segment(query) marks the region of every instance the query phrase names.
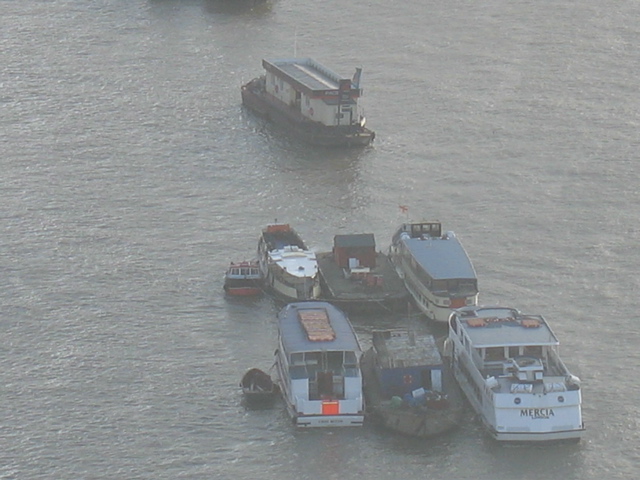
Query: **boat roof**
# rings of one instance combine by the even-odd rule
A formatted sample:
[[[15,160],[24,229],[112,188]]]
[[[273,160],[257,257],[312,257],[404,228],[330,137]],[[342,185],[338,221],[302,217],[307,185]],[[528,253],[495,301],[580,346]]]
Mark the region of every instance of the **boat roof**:
[[[318,271],[318,266],[315,252],[309,250],[305,250],[293,245],[288,245],[281,249],[273,250],[268,253],[270,260],[278,265],[282,269],[293,276],[300,277],[312,277],[316,275]]]
[[[298,302],[289,304],[280,311],[278,318],[279,335],[286,353],[325,351],[349,351],[360,352],[361,350],[357,337],[346,314],[333,305],[327,302]]]
[[[383,368],[399,368],[429,365],[442,365],[441,357],[437,347],[435,339],[432,335],[426,334],[419,335],[415,331],[400,329],[390,329],[386,330],[373,330],[373,344],[376,352],[379,365]]]
[[[310,58],[281,58],[277,59],[263,59],[262,63],[265,69],[272,72],[277,73],[300,84],[313,91],[332,90],[337,90],[339,87],[339,83],[342,78],[338,74],[318,63]]]
[[[471,306],[461,308],[454,311],[453,315],[457,316],[462,327],[470,339],[474,348],[482,348],[506,346],[552,346],[559,345],[559,341],[542,315],[523,314],[514,308],[487,306],[475,307]]]
[[[370,233],[362,233],[360,234],[340,234],[334,236],[334,246],[340,248],[365,247],[371,247],[375,248],[375,239],[374,234]]]
[[[433,279],[476,279],[476,274],[474,268],[463,246],[453,232],[449,232],[440,237],[435,237],[425,236],[417,238],[412,238],[408,235],[404,235],[400,237],[400,241],[404,243],[412,256],[424,269]]]

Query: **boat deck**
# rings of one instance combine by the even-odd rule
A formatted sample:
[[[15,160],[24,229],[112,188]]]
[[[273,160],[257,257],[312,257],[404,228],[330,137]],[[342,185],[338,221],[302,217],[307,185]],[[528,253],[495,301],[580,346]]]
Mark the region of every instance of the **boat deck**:
[[[376,267],[370,269],[366,276],[350,275],[334,261],[333,252],[323,252],[316,255],[321,278],[323,297],[328,301],[339,304],[344,308],[366,308],[372,306],[378,307],[382,306],[392,309],[406,308],[409,299],[409,295],[403,283],[389,259],[384,253],[376,253]]]
[[[384,398],[375,370],[375,350],[371,347],[363,355],[360,362],[364,383],[364,390],[366,401],[366,412],[368,417],[385,427],[405,435],[420,437],[430,437],[443,434],[457,427],[466,422],[463,395],[456,383],[452,373],[448,365],[443,364],[443,376],[444,392],[448,399],[448,408],[440,409],[417,409],[405,407],[394,406],[392,402]]]
[[[414,332],[410,331],[399,330],[373,331],[373,342],[377,355],[379,365],[383,368],[389,369],[416,366],[437,366],[442,365],[442,360],[435,340],[432,335],[418,335]]]
[[[277,250],[282,249],[286,246],[297,246],[303,250],[307,249],[306,245],[296,233],[292,231],[279,231],[277,232],[263,232],[263,237],[265,242],[268,246],[269,250]]]

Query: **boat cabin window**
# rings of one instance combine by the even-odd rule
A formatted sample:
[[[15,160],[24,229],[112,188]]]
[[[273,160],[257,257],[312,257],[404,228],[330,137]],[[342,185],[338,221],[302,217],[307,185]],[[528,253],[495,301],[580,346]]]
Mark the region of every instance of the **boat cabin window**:
[[[509,347],[509,358],[514,358],[520,356],[520,348],[518,347]]]
[[[354,352],[350,351],[346,351],[348,352],[345,352],[344,363],[345,367],[357,367],[357,358]]]
[[[344,357],[343,352],[330,352],[332,351],[326,353],[327,359],[327,370],[332,371],[337,373],[342,371],[344,361]]]
[[[504,347],[489,347],[485,349],[485,361],[491,362],[492,361],[501,361],[505,360]]]
[[[291,354],[291,359],[290,364],[293,366],[298,366],[303,365],[305,364],[304,355],[303,353],[295,353]]]
[[[321,356],[320,352],[309,352],[305,354],[305,364],[308,365],[313,366],[318,365],[320,364]]]
[[[542,358],[543,354],[542,346],[524,346],[522,355],[524,356],[528,356],[533,357]]]
[[[466,296],[471,295],[475,295],[477,292],[477,280],[473,279],[461,279],[457,280],[452,280],[453,284],[449,290],[459,295],[464,295]]]
[[[437,292],[447,292],[448,290],[448,281],[446,280],[435,280],[431,282],[431,287],[432,291]]]
[[[477,292],[477,281],[474,279],[457,279],[429,280],[429,284],[425,283],[426,278],[426,274],[418,275],[426,286],[427,284],[433,292],[437,292],[448,293],[449,295],[462,296],[466,296],[475,295]]]

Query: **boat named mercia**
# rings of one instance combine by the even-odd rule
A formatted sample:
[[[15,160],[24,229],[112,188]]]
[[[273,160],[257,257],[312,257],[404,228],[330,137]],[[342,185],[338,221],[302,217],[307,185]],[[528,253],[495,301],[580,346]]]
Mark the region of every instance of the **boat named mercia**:
[[[286,301],[312,300],[320,297],[321,291],[316,254],[308,248],[298,233],[289,224],[273,223],[263,229],[258,244],[258,256],[260,269],[264,278],[264,287],[278,297]]]
[[[440,222],[439,221],[403,223],[392,237],[389,255],[397,270],[418,307],[426,316],[437,322],[446,323],[452,310],[460,307],[477,304],[478,294],[477,277],[473,266],[465,250],[454,232],[449,231],[443,234]]]
[[[358,104],[358,99],[362,93],[360,86],[361,68],[357,69],[352,79],[344,78],[309,58],[285,58],[283,59],[263,59],[262,64],[267,73],[252,80],[241,87],[242,102],[245,107],[273,122],[307,143],[317,146],[328,147],[352,147],[368,145],[375,138],[375,133],[365,127],[365,119]]]
[[[361,347],[347,315],[332,304],[325,302],[296,302],[288,305],[279,312],[278,319],[279,347],[276,351],[276,377],[290,416],[297,427],[329,427],[362,426],[364,419],[364,402],[361,372],[359,366]]]
[[[585,429],[582,418],[580,380],[571,374],[559,356],[559,341],[542,315],[525,315],[512,308],[491,307],[462,307],[450,315],[448,337],[444,348],[451,360],[454,375],[464,393],[491,436],[499,441],[534,442],[580,439]]]

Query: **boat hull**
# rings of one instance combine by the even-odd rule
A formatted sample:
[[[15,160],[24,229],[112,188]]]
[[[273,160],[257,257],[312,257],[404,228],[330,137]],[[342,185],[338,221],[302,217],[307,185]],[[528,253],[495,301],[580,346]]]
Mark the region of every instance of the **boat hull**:
[[[226,294],[230,296],[255,296],[262,294],[263,277],[260,271],[259,263],[254,261],[250,262],[245,261],[238,263],[231,263],[225,275],[223,288]]]
[[[314,146],[325,147],[362,147],[370,144],[375,137],[375,133],[367,128],[358,125],[338,126],[331,127],[310,120],[273,98],[260,87],[259,79],[255,79],[241,87],[241,93],[243,105],[254,113],[270,121],[296,138]]]
[[[276,265],[269,265],[266,270],[265,283],[265,287],[270,293],[283,302],[287,302],[319,299],[321,295],[321,289],[319,281],[317,277],[292,277],[285,271],[281,269]]]
[[[249,297],[261,295],[263,291],[261,287],[255,287],[247,286],[245,287],[225,287],[224,289],[226,294],[230,296],[239,297]]]
[[[367,412],[376,423],[383,427],[404,435],[426,438],[444,434],[458,427],[461,423],[463,411],[461,397],[459,392],[452,392],[446,403],[420,408],[396,405],[392,402],[382,400],[381,389],[375,373],[375,353],[373,349],[368,349],[361,358],[361,368],[365,384],[364,388],[367,405]]]
[[[491,430],[489,426],[485,425],[489,433],[496,441],[512,443],[533,443],[538,442],[542,443],[557,442],[579,442],[583,436],[585,429],[553,432],[537,433],[528,432],[526,433],[503,433]]]
[[[273,403],[279,394],[280,391],[278,385],[274,383],[269,374],[257,368],[252,368],[245,373],[241,380],[240,385],[245,399],[248,405],[255,406],[268,405]]]

